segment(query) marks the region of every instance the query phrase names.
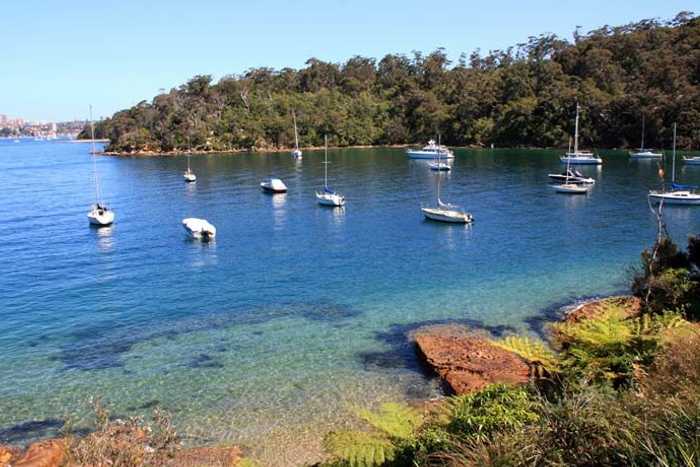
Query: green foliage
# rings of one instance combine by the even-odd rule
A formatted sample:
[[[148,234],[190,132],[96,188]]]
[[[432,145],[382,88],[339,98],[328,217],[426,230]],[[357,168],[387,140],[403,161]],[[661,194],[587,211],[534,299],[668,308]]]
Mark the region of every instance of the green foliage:
[[[645,250],[642,254],[641,266],[637,271],[633,279],[632,288],[633,293],[642,300],[642,304],[645,312],[656,314],[661,313],[665,310],[680,310],[690,319],[696,320],[700,319],[700,271],[698,263],[698,253],[700,242],[700,236],[689,238],[687,253],[679,250],[673,241],[664,234],[655,244],[652,250]]]
[[[537,415],[534,411],[534,405],[526,389],[515,387],[510,387],[503,385],[492,385],[481,391],[453,398],[449,401],[451,418],[446,429],[453,434],[457,433],[464,438],[487,439],[494,433],[499,432],[516,430],[527,424],[537,420]]]
[[[365,467],[378,466],[382,465],[386,462],[393,460],[396,454],[396,448],[391,440],[379,434],[356,431],[340,431],[328,433],[324,441],[324,447],[328,453],[332,455],[335,459],[335,465],[345,465],[353,467]]]
[[[371,426],[376,429],[392,438],[401,439],[411,439],[414,435],[416,429],[421,425],[423,418],[421,414],[416,410],[412,408],[401,404],[393,403],[385,403],[380,406],[379,411],[375,412],[363,409],[358,410],[358,415]]]
[[[358,416],[366,422],[372,429],[371,431],[341,431],[329,433],[324,440],[324,448],[333,458],[331,465],[345,465],[362,467],[383,465],[394,460],[401,454],[410,449],[415,440],[416,431],[423,422],[423,417],[418,411],[410,407],[395,403],[386,403],[381,405],[377,412],[361,409],[357,411]]]
[[[532,365],[539,374],[539,376],[543,376],[543,370],[549,373],[553,373],[557,371],[559,363],[558,358],[544,342],[527,337],[521,336],[509,336],[502,339],[491,341],[494,345],[514,353]]]
[[[189,145],[199,150],[265,149],[289,147],[293,144],[291,110],[296,110],[302,146],[320,146],[327,132],[334,146],[423,142],[440,132],[446,145],[566,146],[573,124],[573,109],[577,100],[583,105],[582,144],[609,147],[638,145],[641,113],[646,116],[646,145],[660,147],[671,142],[671,122],[678,121],[680,146],[700,144],[700,134],[691,131],[699,117],[700,80],[698,44],[700,33],[700,21],[685,13],[671,21],[646,20],[618,27],[604,27],[584,35],[576,31],[574,43],[549,34],[532,37],[526,43],[482,56],[478,50],[453,65],[442,48],[426,54],[415,52],[410,56],[391,53],[379,60],[356,56],[339,65],[312,58],[300,70],[257,68],[213,82],[210,76],[196,76],[178,88],[117,113],[97,125],[97,136],[110,138],[109,150],[121,151],[186,149]]]

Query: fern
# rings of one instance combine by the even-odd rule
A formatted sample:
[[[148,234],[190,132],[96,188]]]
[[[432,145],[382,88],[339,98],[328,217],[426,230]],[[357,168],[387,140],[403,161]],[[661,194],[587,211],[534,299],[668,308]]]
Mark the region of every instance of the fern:
[[[515,336],[509,336],[501,340],[491,341],[495,346],[514,353],[536,367],[540,366],[550,373],[555,372],[559,364],[557,356],[541,341],[527,337]]]
[[[359,417],[376,429],[386,434],[390,437],[404,440],[412,438],[417,427],[421,425],[423,418],[421,414],[416,410],[410,407],[396,403],[386,403],[381,405],[379,411],[373,412],[365,409],[361,409],[357,411]]]
[[[324,449],[330,454],[343,464],[353,467],[366,467],[379,466],[385,463],[393,460],[396,454],[396,448],[388,438],[381,434],[355,431],[330,432],[324,439]]]

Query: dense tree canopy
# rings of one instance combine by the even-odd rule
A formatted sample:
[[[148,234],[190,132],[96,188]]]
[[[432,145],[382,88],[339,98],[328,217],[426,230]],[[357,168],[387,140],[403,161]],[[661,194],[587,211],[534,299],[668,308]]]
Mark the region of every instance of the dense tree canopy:
[[[110,139],[109,151],[168,151],[188,148],[218,150],[283,148],[293,145],[292,109],[296,112],[302,146],[320,146],[326,132],[334,145],[394,144],[423,142],[439,133],[449,145],[565,146],[572,132],[575,101],[582,105],[582,144],[591,147],[634,147],[639,145],[642,113],[646,118],[646,146],[669,146],[672,122],[678,121],[680,147],[700,145],[700,19],[685,11],[670,21],[647,20],[619,27],[605,26],[585,34],[575,32],[573,43],[552,35],[540,35],[507,50],[494,50],[483,56],[478,50],[452,64],[442,48],[425,55],[417,51],[410,56],[391,53],[380,60],[356,56],[339,65],[311,58],[302,70],[254,68],[241,75],[227,75],[214,84],[211,76],[199,75],[178,88],[119,112],[97,125],[97,136]]]

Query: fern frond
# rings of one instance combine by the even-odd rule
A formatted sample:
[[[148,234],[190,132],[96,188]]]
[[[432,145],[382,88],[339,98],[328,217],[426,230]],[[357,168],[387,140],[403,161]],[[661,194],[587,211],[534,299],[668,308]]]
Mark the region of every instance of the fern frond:
[[[368,467],[379,466],[394,459],[396,453],[396,449],[389,439],[379,434],[355,431],[340,431],[328,433],[324,440],[324,446],[327,452],[336,458],[352,467]]]
[[[493,345],[516,354],[526,361],[536,365],[540,365],[546,370],[550,372],[556,371],[559,363],[556,355],[541,341],[527,337],[515,336],[508,336],[503,339],[492,341]]]
[[[408,406],[396,403],[385,403],[380,406],[379,410],[375,412],[364,409],[357,410],[357,415],[373,427],[393,438],[402,439],[409,439],[413,437],[415,430],[423,423],[423,417],[420,412]]]

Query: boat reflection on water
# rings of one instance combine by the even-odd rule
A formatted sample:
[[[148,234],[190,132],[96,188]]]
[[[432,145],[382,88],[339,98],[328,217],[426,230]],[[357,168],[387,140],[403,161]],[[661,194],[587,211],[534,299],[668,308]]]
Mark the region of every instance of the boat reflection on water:
[[[111,252],[114,248],[114,242],[113,231],[114,227],[112,225],[108,226],[94,226],[91,230],[96,233],[97,239],[97,246],[100,252]]]
[[[274,224],[273,228],[277,231],[283,230],[286,225],[287,217],[287,208],[286,210],[287,194],[285,193],[271,194],[273,211],[272,212],[273,216]]]

